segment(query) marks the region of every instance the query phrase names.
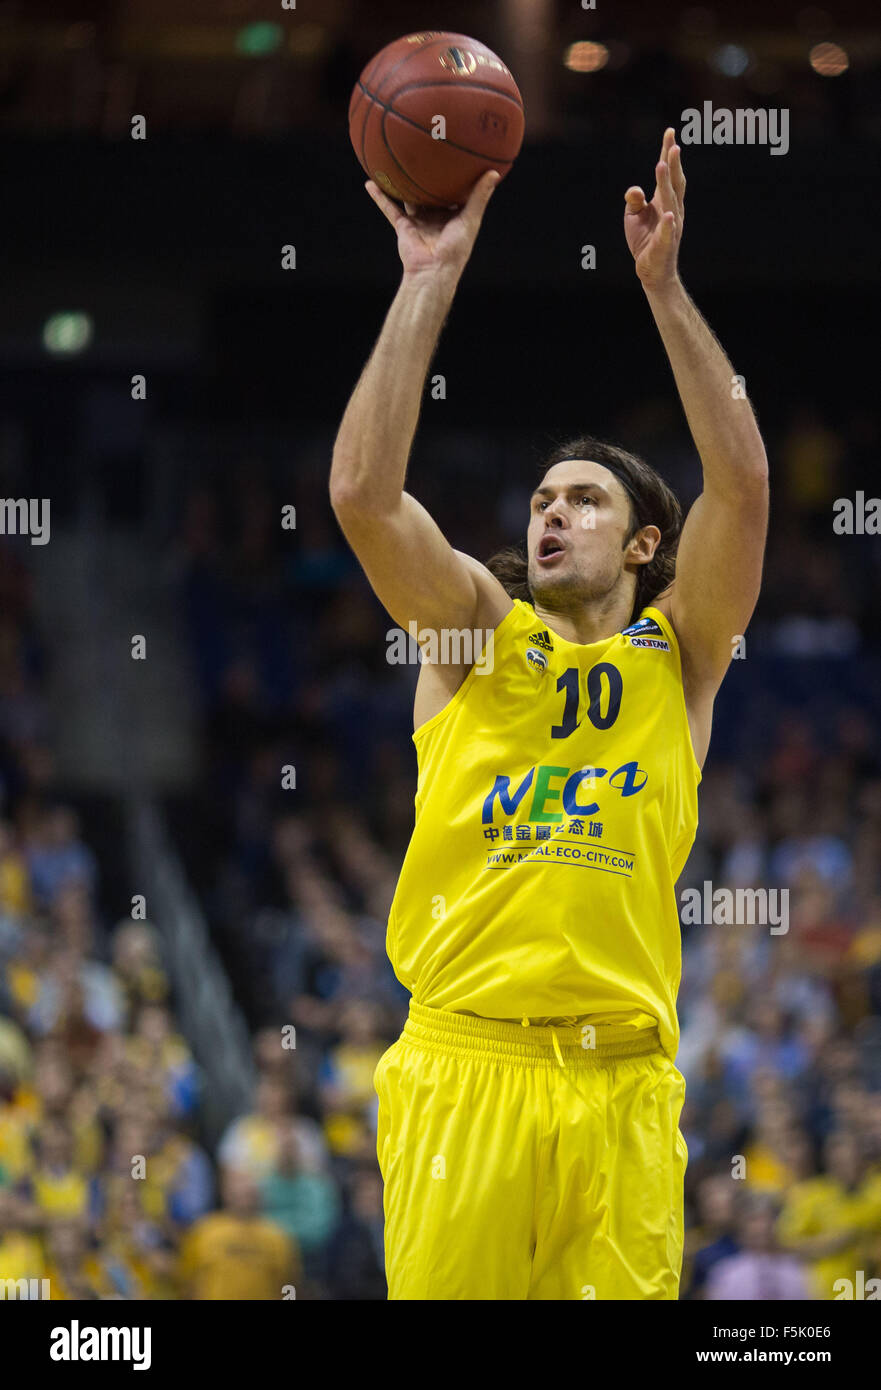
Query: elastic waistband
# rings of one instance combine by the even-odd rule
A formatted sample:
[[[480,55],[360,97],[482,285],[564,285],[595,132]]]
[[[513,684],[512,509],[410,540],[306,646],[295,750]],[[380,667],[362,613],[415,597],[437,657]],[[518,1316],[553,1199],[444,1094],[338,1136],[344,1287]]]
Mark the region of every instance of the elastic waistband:
[[[453,1055],[482,1055],[488,1058],[497,1057],[522,1067],[552,1066],[594,1067],[629,1058],[635,1058],[662,1052],[657,1025],[636,1028],[632,1025],[582,1022],[573,1025],[545,1026],[518,1024],[429,1008],[412,1000],[402,1036],[425,1049]]]

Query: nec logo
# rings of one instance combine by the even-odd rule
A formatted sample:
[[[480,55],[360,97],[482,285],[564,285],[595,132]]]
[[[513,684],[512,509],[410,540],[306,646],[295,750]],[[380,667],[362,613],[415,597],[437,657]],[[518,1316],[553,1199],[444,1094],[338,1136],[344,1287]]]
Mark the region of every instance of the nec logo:
[[[532,786],[533,794],[527,821],[539,823],[562,822],[564,812],[547,809],[547,802],[560,802],[567,816],[593,816],[600,810],[598,802],[581,803],[577,795],[584,785],[593,790],[598,781],[608,778],[607,785],[619,792],[622,797],[632,796],[642,791],[649,777],[633,760],[622,765],[610,774],[606,768],[585,767],[574,770],[555,765],[540,765],[529,770],[515,790],[511,791],[511,778],[506,775],[498,775],[483,804],[482,824],[492,824],[494,820],[494,804],[497,798],[504,816],[513,817],[526,793]],[[566,779],[562,787],[551,786],[562,779]]]

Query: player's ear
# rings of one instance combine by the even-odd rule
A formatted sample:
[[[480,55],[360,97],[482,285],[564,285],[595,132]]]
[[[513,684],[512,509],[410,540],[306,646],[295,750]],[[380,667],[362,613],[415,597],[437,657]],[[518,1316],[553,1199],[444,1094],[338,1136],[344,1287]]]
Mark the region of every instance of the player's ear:
[[[627,548],[629,561],[645,565],[651,561],[661,540],[661,532],[657,526],[649,524],[636,531],[631,538]]]

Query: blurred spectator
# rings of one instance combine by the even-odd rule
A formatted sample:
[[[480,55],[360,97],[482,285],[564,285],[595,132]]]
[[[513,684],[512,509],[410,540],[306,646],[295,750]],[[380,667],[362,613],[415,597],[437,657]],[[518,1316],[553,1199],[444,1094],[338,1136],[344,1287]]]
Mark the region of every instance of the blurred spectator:
[[[373,1135],[366,1126],[366,1117],[374,1102],[373,1076],[378,1062],[389,1043],[376,1038],[378,1011],[369,1000],[353,999],[342,1010],[340,1021],[340,1041],[328,1050],[320,1078],[320,1095],[324,1117],[324,1130],[331,1151],[340,1154],[358,1154],[373,1146]]]
[[[344,1300],[383,1300],[387,1296],[384,1269],[382,1182],[377,1168],[373,1164],[357,1166],[352,1172],[347,1190],[343,1217],[332,1243],[330,1256],[333,1273],[334,1298]]]
[[[32,909],[32,888],[27,861],[17,845],[12,826],[0,821],[0,918],[10,917],[18,921],[27,916]]]
[[[88,1174],[75,1162],[73,1134],[67,1120],[52,1118],[44,1121],[40,1129],[36,1149],[36,1164],[21,1185],[22,1194],[32,1203],[39,1218],[48,1222],[58,1217],[88,1219],[96,1213],[97,1189]]]
[[[330,1238],[339,1220],[340,1202],[336,1183],[326,1173],[303,1171],[300,1164],[298,1140],[290,1130],[280,1138],[277,1164],[262,1182],[260,1191],[263,1214],[291,1236],[302,1253],[308,1270],[313,1252],[323,1250]]]
[[[264,1075],[257,1085],[255,1111],[232,1122],[218,1145],[218,1161],[226,1168],[248,1173],[259,1183],[278,1167],[282,1141],[287,1134],[295,1141],[302,1171],[319,1172],[325,1169],[327,1160],[325,1144],[318,1123],[294,1112],[290,1090],[284,1081]]]
[[[779,1250],[774,1239],[776,1212],[774,1201],[767,1195],[743,1192],[738,1202],[739,1214],[736,1230],[739,1251],[718,1261],[708,1275],[705,1298],[711,1301],[731,1300],[764,1302],[806,1300],[811,1297],[806,1279],[799,1262],[792,1256]]]
[[[181,1036],[175,1032],[169,1010],[158,1004],[144,1004],[135,1016],[132,1055],[136,1066],[150,1074],[158,1081],[174,1115],[182,1117],[192,1114],[197,1106],[199,1087],[198,1071],[188,1047]]]
[[[29,1022],[35,1033],[45,1035],[57,1029],[80,1033],[84,1047],[97,1043],[99,1033],[117,1029],[123,1021],[124,1005],[118,983],[108,969],[99,962],[85,959],[77,948],[68,948],[56,952],[29,1015]]]
[[[48,1256],[46,1272],[50,1285],[51,1300],[90,1301],[115,1297],[117,1292],[98,1255],[90,1250],[87,1223],[81,1219],[64,1217],[53,1221],[47,1227],[47,1250]]]
[[[796,1184],[789,1193],[779,1221],[778,1234],[782,1245],[810,1263],[810,1297],[821,1299],[835,1299],[835,1283],[840,1279],[855,1280],[857,1270],[865,1271],[871,1260],[874,1243],[871,1238],[881,1233],[881,1206],[877,1184],[867,1180],[858,1142],[852,1132],[840,1131],[829,1136],[823,1149],[827,1173]]]
[[[176,1275],[177,1260],[174,1244],[162,1227],[144,1211],[139,1184],[123,1177],[109,1180],[105,1193],[105,1207],[97,1232],[103,1267],[122,1299],[173,1299],[179,1296]]]
[[[781,458],[787,501],[792,508],[801,513],[814,514],[828,508],[840,493],[842,482],[840,471],[843,455],[841,438],[826,426],[815,407],[805,405],[799,407],[794,414],[782,445]]]
[[[43,1249],[38,1236],[29,1230],[26,1204],[10,1190],[0,1186],[0,1279],[42,1279],[45,1273]]]
[[[732,1178],[724,1173],[705,1178],[700,1184],[697,1193],[698,1215],[697,1225],[688,1232],[684,1265],[685,1276],[682,1281],[682,1297],[688,1299],[698,1299],[704,1296],[708,1278],[719,1262],[737,1253],[739,1248],[734,1235],[736,1186]]]
[[[169,985],[162,963],[156,931],[149,923],[124,919],[117,925],[112,944],[113,968],[117,979],[127,998],[129,1010],[134,1010],[139,1004],[164,1003],[168,995]]]
[[[69,807],[59,806],[43,814],[35,828],[27,848],[27,855],[33,892],[38,903],[45,906],[51,904],[59,890],[72,881],[93,889],[97,878],[97,871],[94,855],[79,838],[79,824],[75,814]]]
[[[199,1218],[185,1235],[180,1254],[179,1278],[187,1296],[199,1300],[281,1300],[286,1286],[296,1284],[300,1270],[298,1250],[290,1237],[277,1225],[260,1214],[258,1185],[250,1174],[229,1169],[224,1174],[222,1190],[223,1209]]]

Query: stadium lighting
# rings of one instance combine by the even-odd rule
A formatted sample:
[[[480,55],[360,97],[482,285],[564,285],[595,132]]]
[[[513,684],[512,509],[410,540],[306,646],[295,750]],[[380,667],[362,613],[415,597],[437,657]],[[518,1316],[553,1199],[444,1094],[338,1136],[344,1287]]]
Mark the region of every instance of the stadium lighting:
[[[282,26],[272,22],[255,22],[244,27],[236,36],[236,49],[241,53],[250,57],[264,56],[276,52],[281,46],[284,38]]]
[[[42,336],[43,347],[52,355],[71,355],[83,351],[92,341],[94,329],[93,321],[86,312],[60,312],[49,317],[44,326]]]
[[[816,45],[810,50],[809,59],[810,65],[817,74],[826,77],[834,77],[840,75],[849,68],[849,57],[845,50],[837,44],[829,42],[825,42]]]
[[[713,67],[724,75],[730,77],[737,77],[742,75],[750,65],[750,55],[746,49],[736,44],[724,44],[714,51],[710,60]]]
[[[564,57],[564,63],[570,70],[583,73],[599,71],[606,66],[609,60],[609,50],[604,44],[587,41],[580,41],[569,46]]]

